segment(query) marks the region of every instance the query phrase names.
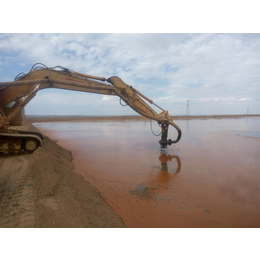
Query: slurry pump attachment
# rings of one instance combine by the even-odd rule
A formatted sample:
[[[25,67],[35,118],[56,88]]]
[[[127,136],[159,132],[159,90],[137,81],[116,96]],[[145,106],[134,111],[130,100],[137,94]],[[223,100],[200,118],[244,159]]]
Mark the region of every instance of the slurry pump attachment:
[[[168,133],[169,124],[167,123],[164,124],[159,124],[162,129],[161,138],[161,140],[159,141],[161,148],[167,148],[167,145],[171,145],[172,143],[176,143],[181,139],[182,133],[180,129],[176,128],[176,129],[178,133],[177,139],[175,140],[168,139],[167,141]]]

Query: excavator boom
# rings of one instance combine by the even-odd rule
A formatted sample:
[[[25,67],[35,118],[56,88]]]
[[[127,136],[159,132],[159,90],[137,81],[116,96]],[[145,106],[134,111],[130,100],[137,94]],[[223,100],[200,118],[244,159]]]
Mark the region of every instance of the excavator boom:
[[[27,152],[33,152],[41,143],[41,136],[36,133],[20,133],[9,130],[9,126],[18,125],[21,123],[23,109],[35,96],[39,90],[50,88],[57,88],[69,90],[93,93],[107,95],[117,95],[121,99],[129,106],[139,114],[158,122],[162,129],[161,139],[159,142],[162,148],[164,148],[173,143],[177,143],[181,137],[181,129],[171,120],[167,110],[164,110],[158,106],[150,99],[131,86],[126,84],[119,78],[115,76],[108,78],[100,77],[79,73],[60,66],[49,68],[42,64],[38,63],[32,67],[30,72],[26,74],[19,74],[13,82],[0,82],[0,150],[7,154],[11,152],[19,153],[22,150],[27,150]],[[174,142],[171,139],[167,140],[168,130],[170,124],[177,130],[178,134],[177,138]],[[163,111],[158,114],[146,101]],[[26,146],[26,140],[30,142]],[[34,135],[33,137],[26,135]]]

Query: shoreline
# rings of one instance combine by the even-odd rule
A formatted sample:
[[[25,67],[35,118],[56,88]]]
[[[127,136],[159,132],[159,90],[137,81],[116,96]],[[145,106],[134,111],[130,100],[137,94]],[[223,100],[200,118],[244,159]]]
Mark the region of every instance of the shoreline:
[[[54,116],[56,115],[50,116],[33,116],[27,115],[29,116],[25,116],[26,121],[30,123],[39,122],[51,122],[72,121],[94,122],[101,121],[123,121],[127,120],[142,121],[149,121],[149,119],[142,116],[136,115],[138,116],[73,116],[69,115],[61,116]],[[176,120],[194,120],[198,119],[202,120],[213,119],[232,119],[243,118],[256,117],[260,117],[260,114],[239,114],[237,115],[208,115],[190,116],[192,115],[186,116],[171,116],[171,119]]]
[[[34,153],[14,156],[6,156],[0,157],[0,209],[0,228],[127,228],[124,222],[104,199],[96,188],[84,179],[81,174],[75,171],[75,166],[72,152],[63,147],[28,122],[18,128],[23,131],[37,131],[42,133],[44,137],[42,145]]]

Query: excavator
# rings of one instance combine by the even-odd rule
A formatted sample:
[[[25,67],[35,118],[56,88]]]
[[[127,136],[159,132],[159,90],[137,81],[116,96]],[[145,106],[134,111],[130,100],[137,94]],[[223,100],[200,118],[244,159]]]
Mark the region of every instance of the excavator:
[[[48,67],[41,63],[35,63],[28,74],[22,73],[18,74],[13,82],[0,82],[0,152],[7,154],[32,153],[40,146],[42,145],[43,137],[40,133],[36,132],[21,131],[12,129],[12,126],[21,126],[23,121],[23,114],[24,108],[36,95],[39,90],[50,88],[54,88],[93,93],[105,95],[116,95],[122,100],[135,111],[146,118],[157,121],[161,129],[161,140],[159,141],[161,148],[165,148],[173,143],[177,143],[181,138],[182,133],[180,128],[173,122],[169,115],[168,111],[163,109],[157,105],[150,99],[131,86],[123,82],[119,77],[115,76],[107,78],[89,75],[76,72],[60,66],[52,67]],[[178,132],[176,140],[167,139],[169,125],[172,125]],[[159,115],[147,102],[154,105],[162,111]]]

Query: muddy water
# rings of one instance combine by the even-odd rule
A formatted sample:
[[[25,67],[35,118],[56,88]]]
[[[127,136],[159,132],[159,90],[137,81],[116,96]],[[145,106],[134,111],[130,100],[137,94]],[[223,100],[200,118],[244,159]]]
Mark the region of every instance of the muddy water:
[[[260,140],[259,136],[260,128],[260,118],[241,118],[243,119],[201,120],[179,120],[175,122],[182,128],[183,136],[180,142],[169,146],[167,150],[161,150],[158,143],[159,138],[151,134],[149,121],[79,122],[35,123],[34,125],[53,139],[57,140],[60,145],[73,152],[76,171],[83,175],[83,177],[98,189],[103,197],[124,221],[128,227],[156,227],[160,228],[183,227],[260,227]],[[157,133],[161,132],[158,126],[154,121],[152,130]],[[175,139],[176,133],[173,128],[169,132],[169,138]]]

